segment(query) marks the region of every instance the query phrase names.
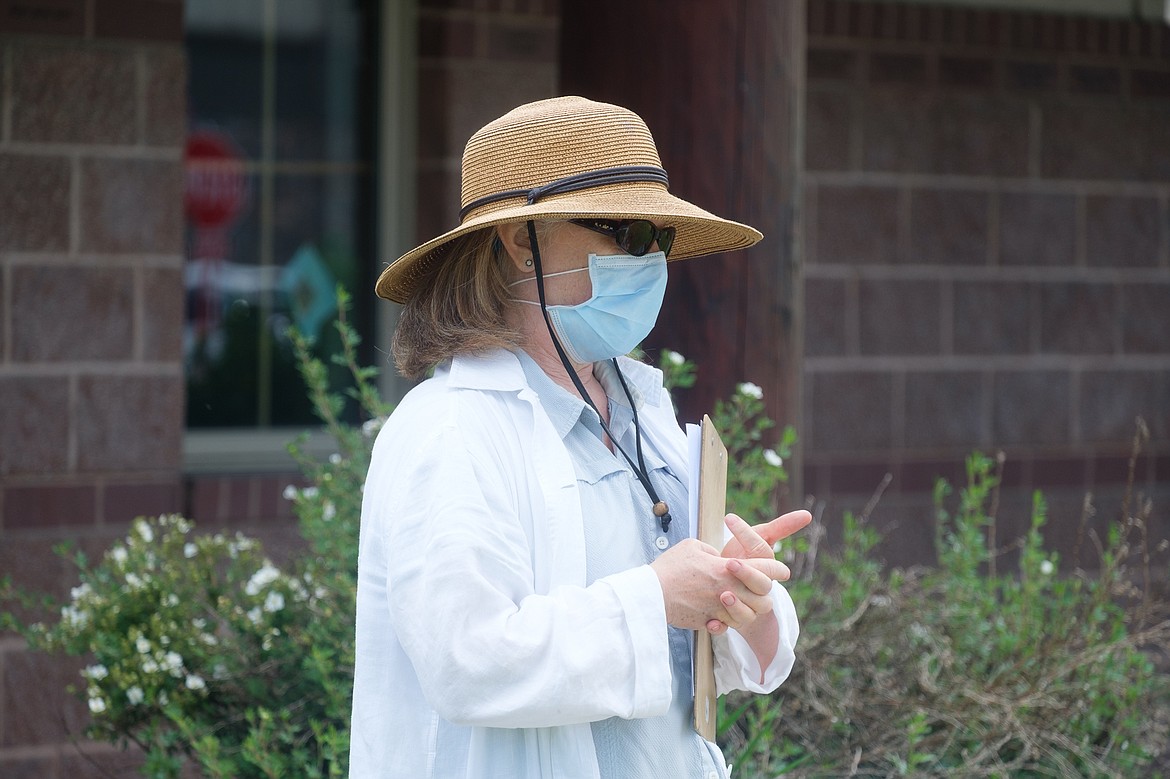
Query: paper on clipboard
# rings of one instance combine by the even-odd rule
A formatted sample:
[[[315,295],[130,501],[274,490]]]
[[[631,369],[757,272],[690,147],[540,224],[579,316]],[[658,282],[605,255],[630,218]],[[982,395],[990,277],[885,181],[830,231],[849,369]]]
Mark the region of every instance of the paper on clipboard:
[[[687,424],[687,431],[690,460],[689,486],[691,535],[719,550],[723,547],[726,506],[726,489],[728,460],[727,451],[709,416],[704,415],[701,425]],[[707,740],[715,741],[717,711],[714,672],[714,656],[711,636],[704,629],[695,632],[694,649],[694,719],[696,731]]]

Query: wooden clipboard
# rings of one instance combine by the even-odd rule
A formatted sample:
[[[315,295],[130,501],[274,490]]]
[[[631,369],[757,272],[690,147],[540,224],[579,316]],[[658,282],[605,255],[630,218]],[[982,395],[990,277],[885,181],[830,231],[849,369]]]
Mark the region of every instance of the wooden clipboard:
[[[708,415],[704,415],[701,424],[698,506],[698,540],[722,550],[725,535],[726,493],[728,461],[727,450]],[[694,719],[696,732],[709,741],[715,741],[717,721],[716,688],[714,674],[714,655],[711,635],[705,630],[697,630],[694,643]]]

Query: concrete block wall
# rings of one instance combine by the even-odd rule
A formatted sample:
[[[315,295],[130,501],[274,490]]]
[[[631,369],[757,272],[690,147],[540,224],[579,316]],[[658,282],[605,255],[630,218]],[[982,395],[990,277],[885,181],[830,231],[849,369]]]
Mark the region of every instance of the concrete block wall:
[[[183,419],[183,379],[180,346],[183,311],[183,148],[186,130],[186,62],[182,44],[183,4],[177,0],[77,0],[69,2],[9,2],[0,4],[0,571],[27,587],[64,595],[75,579],[69,565],[52,553],[53,544],[67,535],[91,555],[103,550],[133,516],[179,510]],[[63,690],[78,681],[76,665],[28,653],[18,638],[0,634],[0,776],[46,779],[111,775],[134,765],[136,757],[82,739],[87,711]]]
[[[418,190],[417,229],[420,242],[446,232],[459,224],[460,164],[465,143],[476,130],[519,104],[556,96],[559,50],[560,0],[418,0]]]
[[[1099,493],[1098,517],[1117,515],[1135,417],[1142,415],[1151,431],[1150,455],[1138,465],[1137,484],[1161,506],[1153,532],[1163,538],[1170,530],[1170,333],[1170,27],[1126,21],[913,5],[810,0],[805,171],[806,309],[804,424],[806,491],[829,499],[828,515],[862,507],[885,472],[895,477],[874,519],[899,523],[887,547],[893,561],[929,558],[932,534],[927,494],[936,475],[961,478],[960,460],[968,450],[1006,451],[1004,520],[1020,526],[1032,487],[1059,493],[1069,509],[1053,517],[1050,538],[1068,539],[1086,489]]]

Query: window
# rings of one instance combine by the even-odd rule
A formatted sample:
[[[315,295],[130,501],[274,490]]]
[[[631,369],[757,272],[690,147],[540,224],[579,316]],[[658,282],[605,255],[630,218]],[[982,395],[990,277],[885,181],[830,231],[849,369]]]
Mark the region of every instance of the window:
[[[349,0],[190,0],[185,4],[190,136],[188,143],[186,301],[184,341],[188,430],[251,431],[315,424],[288,337],[290,327],[315,340],[317,351],[326,359],[339,348],[331,324],[336,315],[334,289],[339,282],[354,293],[353,320],[369,346],[373,315],[371,290],[374,270],[374,174],[377,16],[374,3]],[[273,435],[287,441],[292,436],[283,431]]]

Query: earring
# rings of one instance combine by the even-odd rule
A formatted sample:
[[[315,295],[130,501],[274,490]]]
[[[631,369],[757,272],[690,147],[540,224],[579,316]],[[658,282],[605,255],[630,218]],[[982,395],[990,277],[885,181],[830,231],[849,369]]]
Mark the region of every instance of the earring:
[[[525,260],[525,266],[528,267],[532,267],[534,261],[530,258]]]

